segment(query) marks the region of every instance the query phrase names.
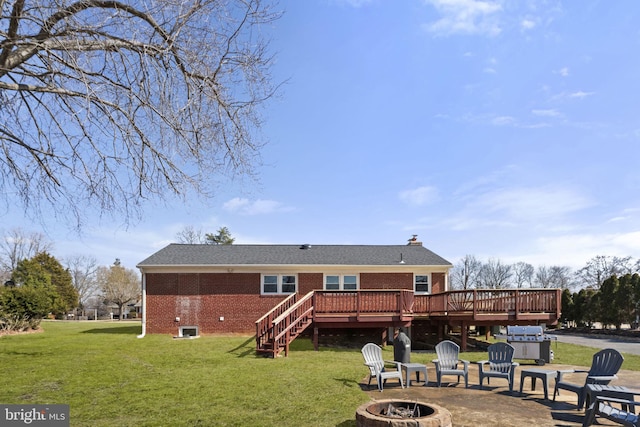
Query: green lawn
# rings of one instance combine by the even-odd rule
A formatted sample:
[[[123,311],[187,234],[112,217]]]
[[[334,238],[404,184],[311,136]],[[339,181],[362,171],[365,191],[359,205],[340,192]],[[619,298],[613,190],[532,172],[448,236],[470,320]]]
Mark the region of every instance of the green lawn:
[[[253,337],[205,337],[189,340],[175,340],[166,335],[149,335],[142,339],[135,338],[141,332],[139,323],[44,322],[44,332],[0,337],[0,403],[70,404],[72,426],[217,426],[354,426],[355,409],[370,398],[360,390],[359,382],[367,375],[359,350],[324,349],[314,352],[309,340],[299,339],[294,342],[288,358],[269,359],[255,356]],[[594,350],[555,343],[556,362],[589,366]],[[624,369],[640,370],[640,357],[625,355]],[[433,358],[431,354],[414,354],[411,360],[426,363]],[[462,358],[480,361],[486,353],[463,353]],[[387,347],[385,358],[393,359],[392,349]]]

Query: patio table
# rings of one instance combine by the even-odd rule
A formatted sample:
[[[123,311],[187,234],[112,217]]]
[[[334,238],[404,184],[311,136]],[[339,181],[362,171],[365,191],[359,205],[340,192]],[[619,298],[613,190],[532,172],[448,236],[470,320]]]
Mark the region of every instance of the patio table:
[[[417,363],[401,363],[401,369],[405,372],[406,380],[406,384],[409,388],[411,384],[411,375],[414,371],[416,375],[416,381],[419,382],[420,380],[420,373],[422,372],[424,375],[424,386],[427,386],[428,381],[427,366],[423,364]]]
[[[520,382],[520,393],[522,393],[524,380],[530,376],[532,385],[531,390],[535,391],[536,379],[541,379],[544,393],[544,399],[548,401],[548,385],[549,379],[555,378],[557,374],[555,370],[551,370],[536,368],[530,368],[526,369],[522,369],[521,373]]]

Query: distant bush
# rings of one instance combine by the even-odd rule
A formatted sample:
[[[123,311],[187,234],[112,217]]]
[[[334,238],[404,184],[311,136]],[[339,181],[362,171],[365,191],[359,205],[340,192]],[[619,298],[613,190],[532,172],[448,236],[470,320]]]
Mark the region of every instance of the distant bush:
[[[50,304],[50,296],[41,289],[36,289],[24,286],[25,287],[4,287],[0,289],[0,330],[22,331],[37,328],[42,320],[49,312]]]

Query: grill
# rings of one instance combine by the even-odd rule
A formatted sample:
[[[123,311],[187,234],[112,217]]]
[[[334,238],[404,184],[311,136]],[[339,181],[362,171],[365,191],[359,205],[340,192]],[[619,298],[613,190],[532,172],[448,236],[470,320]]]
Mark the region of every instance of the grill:
[[[537,364],[541,366],[552,361],[554,356],[550,346],[551,341],[558,338],[554,336],[546,335],[541,326],[507,326],[507,333],[506,338],[507,342],[515,348],[514,358],[521,359],[531,359],[535,360]]]

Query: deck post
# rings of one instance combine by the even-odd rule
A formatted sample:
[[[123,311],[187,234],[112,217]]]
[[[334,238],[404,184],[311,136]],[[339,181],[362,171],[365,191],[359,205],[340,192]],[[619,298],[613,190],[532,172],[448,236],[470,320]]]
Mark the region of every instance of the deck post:
[[[467,351],[467,345],[468,331],[469,325],[465,321],[461,322],[461,350],[463,351]]]
[[[437,326],[437,332],[438,342],[442,341],[444,339],[445,333],[446,324],[441,322],[439,322]]]
[[[288,329],[285,335],[285,357],[288,357],[289,352],[290,338],[290,333]]]
[[[314,350],[317,351],[319,350],[319,329],[318,327],[314,327],[313,336],[313,340]]]

